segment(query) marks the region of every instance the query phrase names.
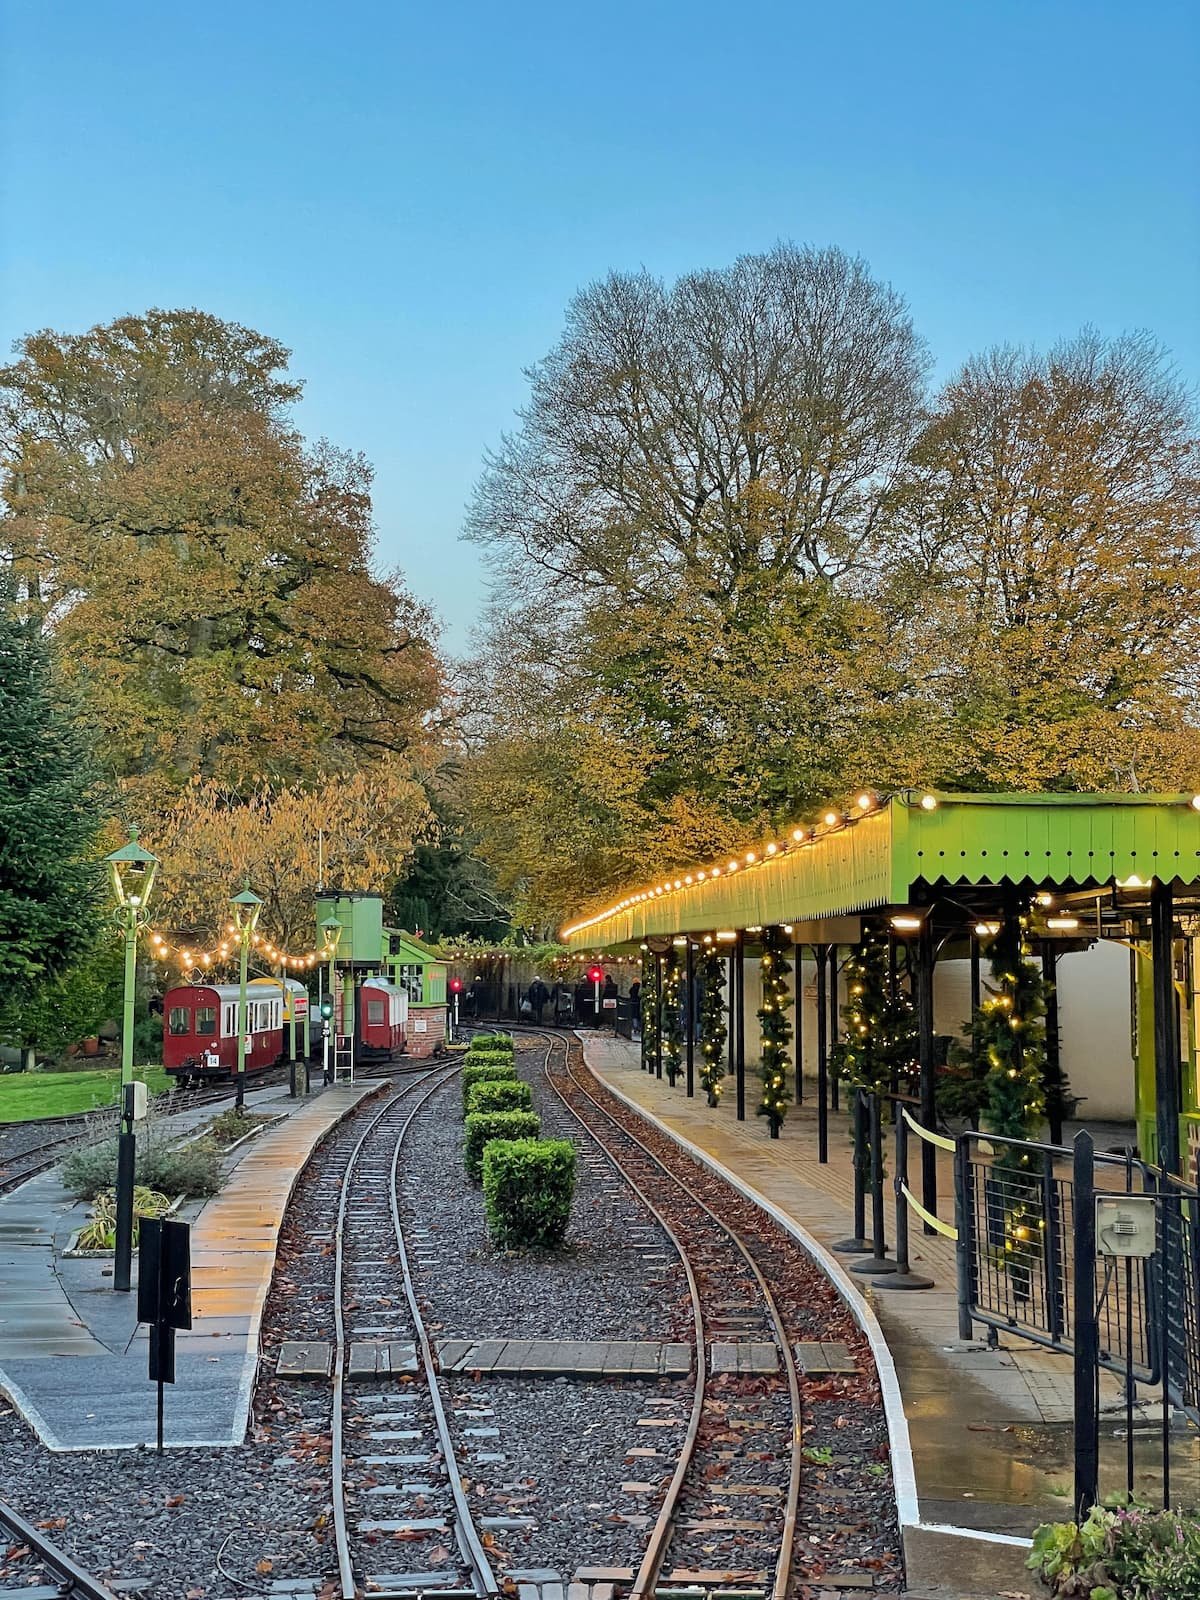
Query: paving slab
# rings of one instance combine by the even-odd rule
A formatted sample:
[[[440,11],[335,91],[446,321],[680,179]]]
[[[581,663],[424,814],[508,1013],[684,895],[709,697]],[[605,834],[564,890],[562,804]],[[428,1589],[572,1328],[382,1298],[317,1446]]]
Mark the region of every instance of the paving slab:
[[[0,1201],[0,1228],[7,1238],[0,1260],[0,1386],[51,1450],[134,1448],[154,1441],[154,1392],[147,1377],[147,1338],[136,1322],[136,1294],[116,1294],[104,1274],[109,1261],[64,1259],[60,1252],[83,1214],[53,1170],[36,1177]],[[177,1337],[176,1383],[166,1392],[165,1433],[167,1446],[233,1446],[244,1438],[258,1356],[258,1331],[271,1277],[279,1228],[296,1179],[319,1140],[378,1085],[371,1082],[329,1089],[304,1101],[290,1102],[284,1087],[248,1092],[247,1106],[284,1110],[285,1117],[232,1154],[226,1188],[192,1216],[193,1327]],[[207,1105],[168,1119],[172,1132],[185,1133],[214,1115]]]

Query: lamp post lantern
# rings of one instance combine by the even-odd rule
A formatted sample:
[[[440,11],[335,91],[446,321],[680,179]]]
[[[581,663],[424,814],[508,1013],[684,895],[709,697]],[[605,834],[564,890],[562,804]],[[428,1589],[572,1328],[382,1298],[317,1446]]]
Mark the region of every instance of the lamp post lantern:
[[[244,1107],[245,1063],[248,1022],[247,989],[249,951],[263,903],[250,889],[247,883],[242,892],[232,898],[233,920],[240,947],[240,976],[235,1107],[241,1111]]]
[[[320,930],[325,942],[325,947],[329,952],[329,972],[330,994],[333,1005],[330,1018],[324,1018],[322,1030],[323,1040],[323,1083],[327,1085],[331,1082],[330,1053],[331,1019],[334,1030],[340,1021],[339,1012],[340,996],[338,992],[336,966],[337,953],[343,931],[343,924],[335,917],[331,916],[320,923]]]
[[[133,1086],[133,1041],[136,988],[137,939],[148,918],[148,904],[157,872],[158,859],[139,845],[137,827],[131,827],[129,843],[106,856],[116,905],[116,917],[123,934],[125,947],[121,1079],[121,1130],[118,1137],[118,1160],[116,1190],[116,1219],[113,1286],[116,1291],[129,1292],[131,1285],[131,1275],[136,1137],[134,1131],[136,1092]]]

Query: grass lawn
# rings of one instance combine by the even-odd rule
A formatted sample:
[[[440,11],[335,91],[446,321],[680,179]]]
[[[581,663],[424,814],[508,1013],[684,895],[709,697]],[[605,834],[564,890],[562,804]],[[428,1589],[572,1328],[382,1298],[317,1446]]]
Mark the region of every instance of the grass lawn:
[[[16,1122],[86,1110],[111,1103],[119,1097],[120,1068],[58,1072],[26,1072],[0,1075],[0,1123]],[[170,1082],[160,1065],[135,1068],[136,1076],[146,1081],[150,1093],[155,1094],[169,1087]]]

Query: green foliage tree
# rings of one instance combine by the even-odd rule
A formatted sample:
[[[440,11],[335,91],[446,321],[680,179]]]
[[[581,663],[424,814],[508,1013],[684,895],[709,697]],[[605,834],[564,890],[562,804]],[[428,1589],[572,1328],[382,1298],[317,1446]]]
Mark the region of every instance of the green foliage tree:
[[[791,941],[778,926],[763,929],[760,963],[762,992],[762,1002],[757,1014],[761,1030],[761,1096],[758,1114],[767,1118],[771,1138],[778,1138],[788,1109],[787,1079],[792,1028],[788,1013],[793,1004],[787,979],[793,968],[787,957]]]
[[[103,1023],[120,1015],[123,974],[119,946],[115,940],[105,940],[84,951],[68,968],[36,985],[30,993],[8,1000],[0,1009],[0,1038],[8,1038],[25,1052],[27,1061],[40,1055],[61,1056],[81,1041],[95,1034]]]
[[[10,574],[0,572],[0,981],[9,1018],[31,1003],[46,984],[62,976],[95,944],[102,880],[97,860],[97,835],[101,817],[101,799],[88,749],[71,714],[70,702],[52,671],[48,650],[35,618],[21,613]]]

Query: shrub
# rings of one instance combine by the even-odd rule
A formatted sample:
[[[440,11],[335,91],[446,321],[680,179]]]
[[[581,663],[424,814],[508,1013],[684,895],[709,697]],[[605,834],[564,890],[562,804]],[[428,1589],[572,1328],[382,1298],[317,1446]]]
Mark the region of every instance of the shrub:
[[[523,1111],[501,1111],[469,1114],[465,1122],[465,1143],[464,1152],[466,1169],[469,1177],[476,1182],[481,1180],[483,1149],[488,1140],[536,1139],[540,1131],[540,1119],[535,1113]]]
[[[575,1187],[576,1149],[570,1140],[518,1139],[489,1140],[483,1152],[483,1187],[489,1231],[499,1245],[553,1247],[561,1244],[566,1232]]]
[[[511,1055],[514,1051],[515,1047],[514,1041],[510,1035],[496,1033],[492,1034],[476,1034],[471,1041],[470,1049],[480,1049],[486,1051],[500,1050]]]
[[[202,1197],[218,1193],[222,1182],[218,1149],[209,1140],[200,1140],[175,1149],[161,1140],[138,1139],[134,1181],[148,1188],[174,1196]],[[114,1138],[76,1149],[63,1163],[62,1176],[67,1187],[80,1198],[93,1199],[103,1190],[115,1187],[117,1163],[117,1143]]]
[[[260,1126],[273,1120],[269,1114],[240,1111],[232,1108],[219,1114],[208,1125],[206,1135],[224,1150]]]
[[[529,1085],[514,1078],[496,1081],[484,1081],[473,1084],[466,1094],[466,1109],[468,1113],[480,1113],[515,1110],[527,1111],[532,1110],[532,1091]]]
[[[514,1053],[500,1050],[490,1050],[482,1051],[473,1049],[468,1049],[464,1058],[465,1062],[471,1064],[506,1064],[512,1066],[515,1061]]]
[[[76,1247],[81,1250],[101,1250],[114,1248],[116,1231],[116,1202],[114,1190],[105,1189],[96,1196],[89,1221],[79,1233]],[[173,1203],[170,1197],[142,1186],[135,1186],[133,1198],[134,1216],[133,1245],[138,1245],[140,1236],[140,1219],[145,1218],[160,1218],[166,1215]]]
[[[1132,1507],[1113,1510],[1095,1506],[1083,1523],[1046,1524],[1036,1530],[1028,1563],[1055,1596],[1085,1597],[1089,1600],[1173,1600],[1200,1594],[1200,1519],[1193,1513],[1164,1511],[1152,1512]]]
[[[485,1082],[516,1081],[516,1069],[510,1064],[483,1062],[465,1063],[462,1073],[462,1087],[464,1111],[465,1113],[469,1093],[474,1086]]]

